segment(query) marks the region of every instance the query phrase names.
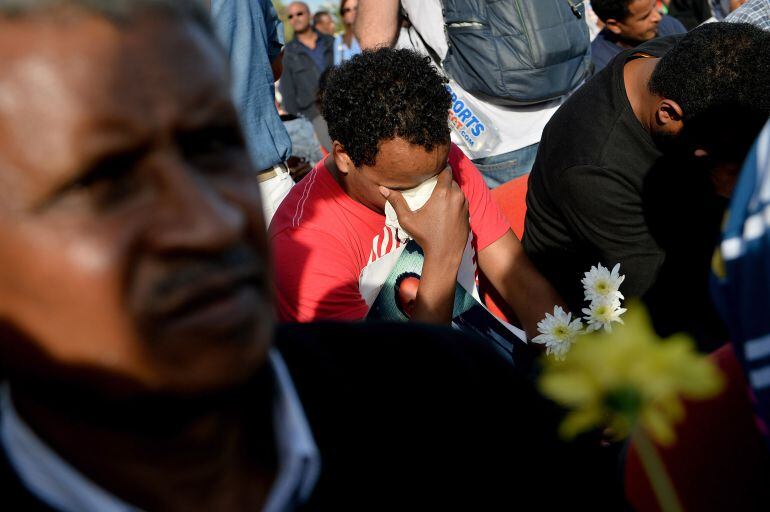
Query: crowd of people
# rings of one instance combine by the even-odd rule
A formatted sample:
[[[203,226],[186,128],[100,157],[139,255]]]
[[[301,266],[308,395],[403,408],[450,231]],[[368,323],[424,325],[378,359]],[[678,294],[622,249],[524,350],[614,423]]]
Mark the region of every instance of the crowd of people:
[[[419,0],[342,0],[335,12],[293,1],[279,11],[267,0],[0,0],[0,488],[7,509],[99,512],[139,510],[488,510],[581,507],[597,510],[767,510],[770,505],[770,214],[770,0],[522,0],[507,2]],[[661,446],[653,468],[638,437],[624,440],[598,423],[578,437],[565,435],[565,413],[540,380],[555,358],[570,362],[571,330],[583,311],[608,334],[626,309],[647,310],[654,337],[687,336],[703,360],[721,369],[724,392],[699,406],[668,404],[666,413],[679,419],[675,446]],[[609,289],[606,315],[583,309],[592,273],[607,270]],[[612,365],[566,392],[574,402],[628,365]],[[627,408],[644,399],[625,387],[598,406]],[[656,359],[655,376],[675,369]],[[566,314],[561,332],[546,331]]]

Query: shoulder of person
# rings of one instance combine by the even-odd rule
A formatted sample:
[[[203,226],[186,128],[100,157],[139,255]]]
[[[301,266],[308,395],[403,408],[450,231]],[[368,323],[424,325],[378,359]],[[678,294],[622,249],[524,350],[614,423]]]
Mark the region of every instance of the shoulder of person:
[[[464,152],[460,147],[453,143],[451,143],[450,151],[447,159],[452,171],[454,179],[468,196],[468,191],[466,187],[471,185],[475,188],[480,187],[486,189],[487,187],[484,181],[481,173],[473,162]]]
[[[290,40],[285,44],[284,49],[284,57],[292,54],[300,54],[302,46],[300,42],[295,37]]]
[[[658,58],[662,57],[670,50],[679,43],[680,40],[684,37],[685,33],[680,33],[678,34],[673,34],[653,39],[642,44],[633,49],[627,50],[626,51],[629,56],[638,53],[643,53]]]
[[[599,164],[578,164],[565,167],[557,171],[559,178],[563,185],[588,184],[592,183],[597,185],[614,184],[621,185],[626,183],[623,169]]]
[[[661,37],[677,34],[683,34],[687,32],[686,27],[677,19],[672,16],[664,15],[661,20],[659,26],[659,32]]]
[[[329,46],[333,45],[335,40],[335,36],[324,34],[319,33],[318,35],[319,37],[318,41],[324,45]]]
[[[463,166],[467,163],[471,162],[467,156],[462,150],[459,146],[452,142],[450,144],[450,149],[447,160],[450,165],[454,167],[457,166]]]
[[[595,74],[605,68],[612,60],[616,55],[622,51],[620,47],[608,37],[606,33],[602,30],[597,36],[591,44],[591,57],[596,67],[594,71]]]

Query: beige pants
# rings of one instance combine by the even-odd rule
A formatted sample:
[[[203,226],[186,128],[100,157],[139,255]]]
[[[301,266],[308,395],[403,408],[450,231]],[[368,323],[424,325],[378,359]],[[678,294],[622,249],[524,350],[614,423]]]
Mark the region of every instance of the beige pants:
[[[275,166],[273,170],[275,171],[275,176],[260,182],[260,188],[265,224],[268,227],[275,213],[283,200],[288,194],[295,183],[287,171],[283,166]]]

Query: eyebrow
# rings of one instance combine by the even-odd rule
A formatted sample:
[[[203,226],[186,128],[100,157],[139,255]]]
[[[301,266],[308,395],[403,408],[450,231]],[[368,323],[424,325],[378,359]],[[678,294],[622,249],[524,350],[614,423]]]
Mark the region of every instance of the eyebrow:
[[[223,90],[218,83],[214,83],[202,89],[200,93],[191,99],[185,109],[183,118],[181,117],[178,128],[185,131],[203,126],[212,121],[212,119],[232,121],[238,122],[238,115],[227,88]]]
[[[134,169],[136,162],[149,152],[151,147],[150,140],[138,138],[133,141],[121,143],[117,143],[110,147],[108,146],[91,155],[79,168],[60,183],[52,188],[34,207],[38,211],[47,208],[70,191],[82,186],[87,186],[103,179],[117,178]]]

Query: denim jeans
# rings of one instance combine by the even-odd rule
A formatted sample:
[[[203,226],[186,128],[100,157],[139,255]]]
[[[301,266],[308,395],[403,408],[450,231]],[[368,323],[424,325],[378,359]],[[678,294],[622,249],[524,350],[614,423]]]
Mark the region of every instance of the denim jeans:
[[[539,143],[536,143],[529,146],[503,154],[473,160],[474,165],[478,168],[489,188],[492,189],[506,182],[518,177],[529,173],[533,167]]]

